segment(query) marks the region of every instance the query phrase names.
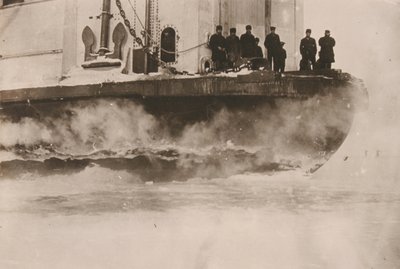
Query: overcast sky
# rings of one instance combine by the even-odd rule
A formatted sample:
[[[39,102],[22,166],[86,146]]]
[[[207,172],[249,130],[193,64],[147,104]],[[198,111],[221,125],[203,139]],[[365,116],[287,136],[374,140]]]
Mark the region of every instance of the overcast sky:
[[[341,69],[363,79],[368,90],[369,96],[369,110],[362,115],[363,121],[358,118],[353,125],[352,133],[361,133],[361,136],[355,135],[353,140],[347,139],[347,146],[354,145],[354,149],[343,149],[348,154],[360,154],[364,150],[373,151],[380,150],[386,157],[378,162],[369,165],[374,165],[376,171],[393,171],[393,175],[399,175],[400,171],[398,165],[400,146],[400,95],[400,0],[305,0],[305,28],[311,28],[316,39],[320,38],[324,33],[324,29],[331,29],[331,34],[336,40],[335,54],[336,58],[335,69]],[[340,169],[343,169],[343,162],[340,162]]]
[[[400,34],[400,0],[305,0],[305,14],[304,27],[313,29],[313,36],[317,39],[323,35],[325,29],[331,30],[331,34],[336,40],[335,54],[336,62],[333,67],[350,73],[364,80],[370,96],[370,109],[371,115],[376,116],[376,123],[387,125],[384,121],[391,120],[393,125],[399,125],[397,131],[400,136]]]
[[[400,24],[400,0],[305,0],[305,21],[304,28],[313,28],[313,36],[316,38],[322,37],[325,29],[330,29],[332,36],[336,39],[337,43],[335,50],[337,54],[335,68],[341,68],[364,78],[368,77],[376,67],[393,70],[395,66],[399,67],[398,63],[400,58],[400,48],[399,44],[400,38],[399,32]]]

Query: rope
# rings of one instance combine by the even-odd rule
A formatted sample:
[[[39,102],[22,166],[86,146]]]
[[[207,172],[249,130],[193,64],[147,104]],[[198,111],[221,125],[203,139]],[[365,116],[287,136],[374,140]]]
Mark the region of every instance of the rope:
[[[137,13],[131,2],[131,0],[128,0],[129,3],[134,13],[134,14],[142,27],[142,32],[150,39],[152,43],[156,44],[156,40],[154,40],[148,31],[147,32],[143,23]],[[169,51],[162,48],[160,50],[168,54],[174,54],[185,53],[192,50],[207,44],[207,42],[205,42],[184,50],[178,51]]]
[[[131,0],[128,0],[129,3],[132,9],[133,10],[136,17],[143,29],[145,29],[145,26],[144,25],[137,14],[136,10],[133,6],[131,2]]]
[[[130,22],[126,17],[126,14],[122,7],[120,0],[116,0],[116,4],[119,9],[120,13],[120,14],[124,20],[126,27],[128,27],[130,33],[133,37],[135,42],[140,46],[142,47],[143,51],[155,60],[160,66],[165,67],[167,66],[167,64],[161,60],[155,55],[150,51],[149,47],[144,45],[142,39],[138,37],[137,37],[135,29],[132,28]],[[131,6],[133,8],[135,15],[138,19],[141,24],[142,24],[139,17],[138,16],[135,9]],[[130,4],[132,3],[129,0]]]
[[[136,35],[135,29],[131,28],[130,22],[129,21],[126,17],[126,15],[122,7],[120,0],[116,0],[117,7],[118,7],[120,11],[120,15],[123,17],[125,25],[129,28],[129,33],[133,36],[135,41],[142,47],[145,52],[146,53],[156,61],[160,66],[164,68],[168,67],[166,62],[162,61],[159,57],[155,55],[150,51],[149,47],[144,45],[142,40],[138,37]],[[129,4],[131,7],[137,20],[138,20],[143,30],[141,31],[142,35],[145,34],[150,40],[153,44],[157,44],[156,42],[145,28],[144,24],[142,22],[130,0],[128,0]],[[204,42],[193,47],[180,51],[169,51],[162,48],[160,49],[165,53],[170,54],[174,54],[185,53],[189,51],[193,50],[207,44],[207,42]],[[181,72],[175,71],[178,73],[188,73],[186,72]]]
[[[203,42],[205,43],[202,43],[193,47],[183,50],[174,52],[173,51],[169,51],[162,48],[161,47],[161,51],[162,51],[168,54],[185,53],[192,50],[207,44],[207,42]]]
[[[135,8],[133,6],[131,2],[131,0],[128,0],[129,3],[133,11],[136,18],[139,22],[142,28],[142,29],[141,33],[144,34],[150,39],[152,43],[156,43],[155,41],[148,32],[148,30],[147,32],[143,23],[137,13]]]

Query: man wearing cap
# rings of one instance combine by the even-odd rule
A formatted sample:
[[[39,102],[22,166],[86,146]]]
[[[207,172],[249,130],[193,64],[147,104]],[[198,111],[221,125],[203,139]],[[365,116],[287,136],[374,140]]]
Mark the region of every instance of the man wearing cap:
[[[281,47],[280,39],[279,35],[275,34],[276,27],[272,26],[270,29],[271,33],[268,34],[265,39],[264,45],[267,50],[267,58],[270,66],[272,67],[272,62],[273,64],[273,69],[274,71],[278,71],[278,61],[277,63],[278,58],[278,54]]]
[[[319,45],[321,49],[319,53],[319,58],[320,64],[322,69],[331,69],[331,64],[335,61],[334,56],[334,52],[333,48],[335,45],[335,39],[330,36],[330,32],[331,31],[327,30],[325,32],[325,36],[319,39]]]
[[[311,29],[307,29],[306,32],[306,37],[303,38],[300,43],[300,52],[302,56],[302,59],[300,63],[300,70],[311,70],[311,65],[313,70],[315,69],[316,55],[317,51],[317,47],[315,39],[311,37]]]
[[[247,25],[246,28],[246,33],[242,34],[240,38],[241,50],[241,56],[244,58],[251,58],[255,57],[255,45],[256,47],[255,37],[251,34],[252,27],[251,25]]]
[[[216,71],[221,70],[223,69],[226,59],[226,41],[224,37],[222,35],[222,27],[223,26],[220,25],[216,26],[216,33],[211,36],[209,43],[209,45],[212,51],[212,59],[215,64],[215,69]]]
[[[236,34],[236,28],[231,28],[230,30],[230,34],[226,39],[226,51],[228,56],[228,60],[230,67],[235,67],[236,64],[240,57],[240,42],[239,38]]]

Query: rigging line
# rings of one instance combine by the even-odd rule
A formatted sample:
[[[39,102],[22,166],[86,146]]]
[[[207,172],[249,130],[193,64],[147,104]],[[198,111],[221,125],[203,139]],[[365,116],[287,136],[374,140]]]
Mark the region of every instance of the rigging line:
[[[131,7],[134,12],[135,17],[136,17],[142,27],[143,31],[146,35],[151,41],[152,43],[156,43],[156,39],[155,41],[145,28],[144,24],[143,23],[140,19],[140,18],[137,13],[135,8],[134,7],[131,2],[131,0],[128,0],[129,3]]]
[[[202,43],[193,47],[183,50],[179,51],[169,51],[165,49],[161,48],[161,52],[162,51],[168,54],[185,53],[189,51],[197,48],[207,44],[207,42],[203,42],[205,43]]]
[[[135,15],[143,29],[145,29],[145,27],[141,20],[140,19],[140,18],[137,13],[135,8],[134,7],[131,2],[131,0],[128,0],[129,3],[132,9],[133,10]]]
[[[152,43],[156,43],[156,42],[151,36],[145,28],[144,25],[140,19],[140,18],[137,13],[135,8],[134,7],[131,2],[131,0],[128,0],[129,3],[131,7],[134,12],[134,14],[139,22],[143,29],[143,31],[151,41]],[[209,42],[205,42],[198,45],[188,49],[180,51],[174,52],[165,50],[161,48],[165,53],[172,54],[184,53],[191,50],[202,46],[207,44]],[[167,63],[163,61],[156,56],[151,53],[147,53],[151,55],[150,56],[154,57],[154,61],[155,60],[161,64],[161,66],[165,67],[167,64]]]
[[[135,15],[143,29],[143,31],[146,35],[151,41],[152,43],[156,44],[156,40],[154,40],[147,30],[146,30],[144,25],[140,19],[140,18],[137,13],[135,8],[133,6],[131,2],[131,0],[128,0],[129,3],[131,7],[134,12]],[[180,51],[172,52],[174,51],[168,51],[164,49],[160,49],[166,53],[171,54],[184,53],[207,44],[207,42],[205,42],[190,48]]]

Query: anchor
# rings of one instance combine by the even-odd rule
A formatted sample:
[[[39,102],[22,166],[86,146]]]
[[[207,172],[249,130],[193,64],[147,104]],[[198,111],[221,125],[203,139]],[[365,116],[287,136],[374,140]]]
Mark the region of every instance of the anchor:
[[[122,47],[123,43],[126,38],[127,34],[124,26],[120,21],[113,30],[112,39],[114,46],[113,52],[108,48],[109,38],[110,20],[112,16],[110,12],[110,0],[103,0],[103,5],[102,7],[101,20],[100,47],[97,53],[93,53],[93,47],[95,43],[95,35],[91,28],[87,25],[83,30],[82,34],[82,38],[85,48],[85,54],[84,59],[85,61],[82,65],[83,68],[108,67],[112,67],[121,66],[122,54]]]

